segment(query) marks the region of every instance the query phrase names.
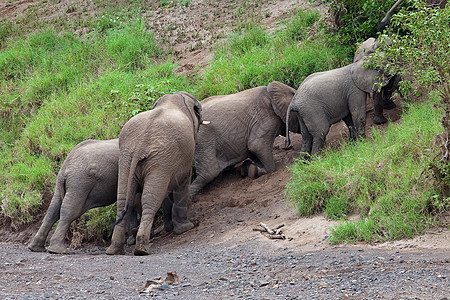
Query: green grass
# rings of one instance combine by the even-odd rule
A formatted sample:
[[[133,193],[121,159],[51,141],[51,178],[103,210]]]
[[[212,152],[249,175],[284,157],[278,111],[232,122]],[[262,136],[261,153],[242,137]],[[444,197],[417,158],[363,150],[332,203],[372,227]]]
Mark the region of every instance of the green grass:
[[[174,75],[173,71],[176,66],[169,61],[158,62],[163,51],[156,43],[153,34],[145,30],[141,21],[130,21],[89,34],[81,38],[67,32],[57,33],[50,29],[36,32],[9,41],[0,55],[0,75],[1,81],[0,106],[1,117],[0,128],[0,163],[5,171],[0,178],[0,202],[1,206],[0,217],[10,219],[15,227],[33,222],[37,213],[52,192],[58,170],[70,150],[78,143],[89,138],[108,139],[117,137],[122,125],[135,114],[151,108],[154,101],[163,95],[181,90],[189,90],[189,83],[186,78]]]
[[[300,215],[307,216],[322,212],[330,219],[343,220],[331,230],[330,242],[342,242],[365,241],[369,242],[389,240],[410,237],[423,232],[432,222],[436,211],[449,209],[449,199],[439,195],[430,167],[437,150],[432,148],[434,136],[442,131],[441,119],[441,110],[436,107],[436,100],[422,103],[408,105],[408,109],[399,124],[390,124],[388,130],[382,134],[374,129],[369,139],[344,143],[339,150],[323,151],[309,163],[300,162],[292,167],[293,177],[286,190],[286,198],[294,202]],[[347,220],[348,216],[355,213],[361,216],[361,220]]]
[[[261,27],[257,25],[249,25],[232,34],[222,43],[216,47],[212,64],[205,71],[195,90],[196,95],[201,99],[214,95],[233,93],[257,86],[266,85],[275,80],[282,82],[292,87],[297,88],[306,76],[312,73],[339,67],[348,63],[351,49],[338,43],[336,39],[326,34],[315,22],[319,21],[320,15],[315,11],[300,11],[286,23],[285,27],[271,36]],[[310,31],[316,31],[315,38],[310,40],[308,38]]]

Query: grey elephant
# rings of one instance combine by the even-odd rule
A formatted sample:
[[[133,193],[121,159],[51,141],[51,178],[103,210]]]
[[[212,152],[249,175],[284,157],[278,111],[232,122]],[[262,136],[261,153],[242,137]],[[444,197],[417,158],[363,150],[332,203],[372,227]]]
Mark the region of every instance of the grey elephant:
[[[120,150],[117,198],[117,218],[112,237],[111,245],[105,251],[109,255],[123,254],[127,223],[133,202],[132,195],[136,193],[138,186],[142,186],[142,194],[141,198],[142,210],[141,220],[136,237],[135,255],[150,255],[149,242],[154,217],[164,200],[165,228],[179,235],[195,226],[187,218],[187,206],[189,198],[189,191],[195,147],[195,141],[201,120],[202,107],[199,101],[192,95],[186,92],[179,92],[175,94],[166,95],[157,100],[152,110],[140,113],[129,120],[123,127],[119,135],[119,146]]]
[[[275,171],[275,163],[272,151],[274,140],[280,133],[284,135],[286,114],[290,102],[296,90],[279,82],[274,81],[267,86],[261,86],[229,95],[212,96],[202,101],[204,119],[212,122],[207,126],[202,126],[199,130],[195,154],[195,163],[196,177],[191,186],[191,197],[195,196],[202,188],[210,182],[226,168],[251,158],[255,163],[246,166],[246,171],[250,177],[256,177]],[[289,129],[295,132],[299,132],[298,122],[291,118]]]
[[[298,89],[289,106],[286,120],[286,124],[289,124],[290,111],[296,112],[300,126],[302,137],[302,144],[301,151],[303,156],[314,155],[322,148],[331,125],[342,120],[345,122],[349,129],[351,138],[365,137],[366,110],[366,101],[367,93],[375,91],[388,83],[388,79],[381,73],[375,70],[366,68],[363,64],[365,60],[365,58],[341,68],[331,70],[312,74],[303,81]],[[289,131],[286,140],[286,145],[290,145],[289,135]]]
[[[382,87],[379,91],[373,91],[374,117],[373,119],[375,124],[382,124],[388,121],[383,114],[383,109],[392,109],[396,107],[396,104],[392,101],[391,97],[394,91],[398,89],[398,85],[401,80],[401,77],[397,75],[393,75],[389,80],[386,85]],[[379,43],[377,39],[373,38],[369,38],[361,44],[355,53],[353,62],[357,62],[365,57],[369,57],[375,53],[379,47]]]
[[[67,254],[69,252],[65,244],[65,237],[71,223],[87,211],[93,208],[106,206],[116,202],[119,150],[118,138],[111,140],[87,140],[74,147],[65,160],[58,174],[54,194],[45,216],[43,222],[38,231],[28,246],[30,250],[38,252],[45,251],[45,243],[48,235],[53,225],[59,220],[56,230],[52,236],[47,250],[51,253]],[[133,213],[130,227],[137,226],[138,222],[136,213]]]

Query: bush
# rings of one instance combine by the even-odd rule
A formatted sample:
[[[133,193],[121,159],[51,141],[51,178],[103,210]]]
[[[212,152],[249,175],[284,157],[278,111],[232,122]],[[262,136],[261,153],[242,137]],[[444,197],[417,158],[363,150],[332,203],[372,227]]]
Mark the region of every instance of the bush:
[[[450,4],[443,9],[436,7],[428,7],[421,1],[415,0],[408,11],[402,10],[392,18],[392,25],[398,30],[393,33],[386,31],[380,38],[381,44],[384,49],[384,54],[376,57],[377,65],[382,65],[391,74],[400,74],[404,80],[400,83],[400,89],[406,97],[410,95],[420,97],[433,90],[438,91],[441,101],[440,105],[444,112],[442,119],[443,131],[436,138],[436,146],[441,149],[441,153],[431,164],[436,178],[440,184],[441,193],[446,197],[450,196],[450,177],[449,173],[450,151],[449,139],[450,125],[450,58],[448,53],[450,42]],[[408,31],[407,35],[400,34]]]
[[[309,163],[298,163],[292,168],[293,178],[286,188],[286,198],[294,202],[300,215],[308,216],[318,212],[324,211],[327,217],[333,219],[346,219],[350,213],[358,213],[362,220],[346,221],[336,226],[332,231],[330,240],[334,242],[363,240],[368,242],[409,237],[422,232],[433,220],[435,211],[443,212],[449,209],[450,200],[440,195],[429,167],[436,153],[431,147],[435,134],[443,130],[439,121],[441,110],[436,107],[435,101],[410,105],[408,113],[403,116],[403,122],[397,125],[391,124],[387,132],[382,134],[374,129],[372,139],[343,144],[339,151],[325,150]]]
[[[397,0],[388,0],[384,1],[374,0],[335,0],[328,3],[330,12],[333,16],[334,23],[339,34],[345,44],[356,44],[365,40],[370,37],[376,37],[379,30],[380,22]],[[402,3],[401,6],[405,6],[408,4]]]

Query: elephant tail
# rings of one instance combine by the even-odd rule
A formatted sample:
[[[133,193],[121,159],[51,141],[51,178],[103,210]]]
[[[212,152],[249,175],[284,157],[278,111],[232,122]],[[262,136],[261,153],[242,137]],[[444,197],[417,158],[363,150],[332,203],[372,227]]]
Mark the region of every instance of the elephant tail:
[[[138,185],[135,179],[135,172],[137,165],[138,164],[140,160],[138,155],[133,155],[130,166],[127,182],[127,186],[125,203],[124,208],[119,218],[113,223],[113,227],[121,222],[122,222],[126,215],[133,210],[134,206],[135,195],[136,195],[138,189]]]
[[[285,148],[287,148],[289,147],[291,142],[289,132],[289,117],[291,109],[291,105],[289,105],[287,110],[286,119],[286,131],[285,144]]]

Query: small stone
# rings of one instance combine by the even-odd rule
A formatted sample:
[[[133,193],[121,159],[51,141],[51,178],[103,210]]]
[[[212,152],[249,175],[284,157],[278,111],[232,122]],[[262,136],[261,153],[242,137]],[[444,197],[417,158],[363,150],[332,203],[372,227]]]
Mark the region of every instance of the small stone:
[[[167,284],[163,284],[157,288],[160,290],[165,290],[170,288],[171,287]]]
[[[267,281],[260,281],[259,283],[259,287],[263,287],[269,285],[269,282]]]

